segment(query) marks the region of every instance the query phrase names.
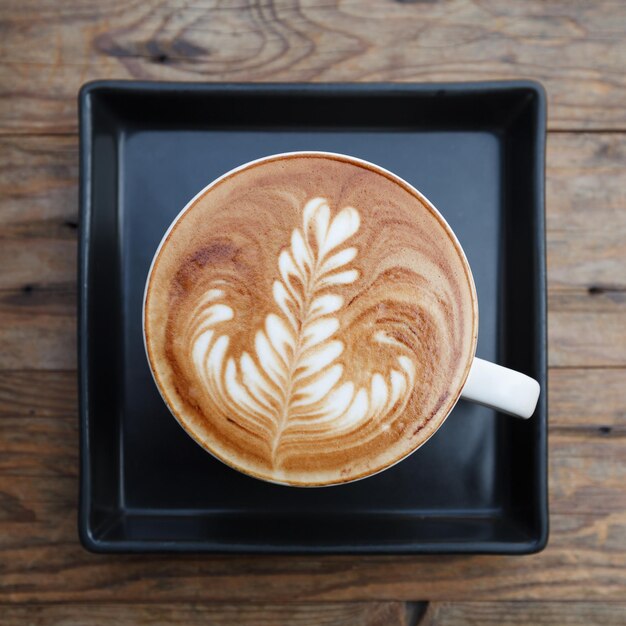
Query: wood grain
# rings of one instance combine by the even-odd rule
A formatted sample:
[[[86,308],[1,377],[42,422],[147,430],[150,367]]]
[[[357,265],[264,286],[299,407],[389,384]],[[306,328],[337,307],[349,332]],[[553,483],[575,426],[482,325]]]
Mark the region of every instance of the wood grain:
[[[279,0],[264,2],[204,0],[113,0],[105,4],[91,0],[5,0],[0,3],[0,467],[0,623],[49,625],[116,624],[425,624],[429,626],[536,624],[625,624],[626,554],[626,223],[626,4],[622,2],[459,0],[377,2],[373,0]],[[78,544],[76,531],[77,433],[75,334],[77,203],[76,93],[82,82],[99,78],[211,81],[409,81],[538,78],[548,89],[550,130],[548,143],[547,212],[549,307],[549,383],[551,540],[545,551],[536,556],[259,558],[251,557],[99,556],[86,553]],[[425,611],[415,599],[433,600]]]
[[[53,291],[69,287],[74,290],[76,267],[76,242],[71,240],[63,240],[31,238],[26,241],[19,239],[6,238],[0,242],[0,265],[3,269],[0,279],[0,291],[24,289],[26,293],[34,291],[36,287],[49,288]]]
[[[78,446],[78,419],[74,416],[68,419],[33,418],[27,417],[0,417],[0,484],[8,476],[34,476],[39,477],[51,475],[58,476],[77,476]],[[71,492],[75,491],[76,485],[72,485]],[[33,494],[25,493],[29,497]]]
[[[74,535],[68,535],[73,517],[69,512],[57,521],[57,534],[43,534],[41,528],[29,532],[28,521],[22,522],[21,535],[2,548],[0,563],[0,603],[149,602],[156,598],[161,602],[279,602],[430,599],[435,600],[621,600],[626,582],[626,516],[623,512],[608,516],[557,514],[552,516],[552,539],[548,549],[536,556],[328,557],[286,557],[269,559],[260,557],[108,556],[88,554],[78,546]],[[9,523],[8,527],[19,533],[18,523]]]
[[[15,508],[7,508],[0,515],[7,522],[23,522],[25,516],[43,528],[53,529],[55,520],[48,518],[52,510],[60,515],[75,508],[77,467],[76,426],[74,421],[28,420],[21,428],[18,421],[2,418],[0,422],[0,434],[3,439],[0,446],[0,496],[4,502],[14,503]],[[626,477],[626,464],[624,460],[624,436],[599,435],[592,441],[578,433],[574,435],[553,433],[551,437],[550,482],[552,512],[609,516],[626,508],[626,498],[623,487]],[[3,544],[11,539],[12,533],[7,528],[1,540]],[[52,526],[45,527],[49,520]]]
[[[550,429],[578,429],[592,432],[596,429],[602,433],[609,433],[615,430],[622,432],[626,429],[626,369],[600,369],[551,369],[549,377],[549,421]]]
[[[58,418],[0,417],[0,494],[13,502],[19,502],[21,511],[30,508],[33,519],[44,521],[44,511],[38,508],[41,502],[58,501],[58,510],[74,506],[77,485],[72,479],[78,475],[77,420],[73,418],[63,419]],[[550,433],[550,509],[556,513],[610,514],[626,509],[626,494],[623,487],[626,482],[626,420],[622,420],[618,427],[582,428],[552,427]],[[552,414],[559,416],[551,403]]]
[[[20,290],[0,291],[0,369],[24,369],[28,368],[65,370],[76,368],[76,295],[74,286],[58,285],[51,288],[40,288],[29,283]],[[30,258],[35,255],[32,243],[23,247],[25,257]]]
[[[572,601],[567,603],[559,602],[478,602],[456,603],[437,603],[430,606],[419,626],[596,626],[623,626],[626,622],[626,603],[607,603],[603,602],[589,603]]]
[[[596,291],[596,287],[583,291],[575,290],[561,291],[549,289],[548,308],[549,366],[554,367],[583,367],[626,366],[626,290]]]
[[[0,368],[23,368],[74,369],[76,365],[76,267],[77,205],[77,141],[75,137],[40,138],[36,137],[5,138],[0,139],[0,269]]]
[[[626,80],[622,69],[626,51],[626,5],[612,0],[599,0],[595,3],[530,0],[521,4],[494,0],[461,0],[416,2],[361,0],[319,0],[221,3],[215,0],[187,3],[168,0],[99,3],[95,0],[73,0],[64,3],[3,1],[0,10],[3,36],[0,45],[0,131],[12,133],[43,132],[76,132],[75,94],[86,80],[108,78],[203,81],[460,81],[535,77],[545,83],[550,101],[550,127],[564,129],[626,129]]]
[[[559,134],[551,135],[548,146],[547,226],[549,294],[549,360],[552,367],[626,366],[626,251],[622,233],[626,231],[626,175],[623,164],[626,153],[626,134]],[[49,136],[45,137],[0,137],[0,265],[4,268],[0,275],[0,369],[38,368],[66,369],[75,367],[74,332],[76,253],[76,148],[74,138]]]
[[[156,593],[161,601],[182,602],[229,600],[284,601],[399,599],[568,599],[618,599],[626,581],[626,501],[623,487],[626,477],[623,393],[626,370],[560,370],[550,387],[550,487],[553,534],[547,550],[533,557],[322,558],[277,558],[111,557],[91,555],[81,549],[76,539],[77,443],[74,398],[75,384],[70,373],[32,372],[1,373],[0,400],[5,409],[0,418],[0,602],[62,602],[105,601],[150,602]],[[27,408],[32,392],[28,381],[52,398],[48,409],[38,399],[33,415]],[[606,380],[617,386],[599,407],[593,380]]]
[[[68,418],[77,421],[77,377],[75,371],[0,371],[0,419],[7,418],[19,419],[26,418],[49,418],[52,422]]]
[[[623,166],[626,159],[626,134],[552,134],[548,136],[547,155],[547,209],[548,275],[551,293],[572,291],[575,297],[591,291],[590,295],[606,297],[594,299],[606,304],[623,302],[626,289],[626,249],[623,244],[623,233],[626,229],[626,171]]]
[[[551,430],[581,429],[592,433],[616,430],[621,431],[626,430],[626,369],[573,369],[551,369],[549,380],[549,425]],[[0,418],[49,418],[52,423],[60,419],[77,420],[77,387],[75,371],[0,371]],[[602,402],[598,401],[598,390],[602,388]]]
[[[3,608],[2,626],[83,626],[87,617],[90,626],[212,626],[375,626],[415,626],[415,617],[420,617],[416,607],[400,602],[360,602],[356,603],[330,603],[269,605],[249,604],[138,604],[129,605],[117,604],[86,605],[80,604],[55,606],[45,605],[33,605]]]
[[[558,430],[550,430],[549,465],[550,510],[552,514],[559,513],[567,514],[586,513],[597,516],[599,522],[602,515],[625,512],[626,508],[626,435],[623,430],[609,432],[599,431],[595,434],[577,431],[563,433]],[[626,525],[623,530],[626,534]]]
[[[77,228],[78,180],[78,138],[74,136],[32,137],[0,137],[0,239],[32,239],[75,240]]]
[[[452,602],[431,603],[424,614],[419,603],[383,602],[321,603],[303,604],[148,604],[85,604],[8,606],[3,609],[3,626],[83,626],[87,621],[92,626],[191,626],[209,624],[213,626],[299,626],[490,626],[623,626],[626,613],[626,602]]]
[[[626,159],[626,135],[618,134],[549,135],[547,158],[547,223],[549,308],[549,357],[551,367],[577,367],[584,366],[626,366],[626,247],[623,242],[626,231],[626,171],[623,165]]]
[[[45,287],[54,290],[74,288],[76,277],[76,252],[78,187],[77,139],[73,137],[38,138],[34,137],[2,137],[0,141],[0,266],[3,270],[0,274],[0,291],[26,289],[26,294]]]
[[[613,233],[626,225],[624,210],[626,206],[626,173],[623,166],[626,159],[626,137],[621,133],[549,133],[547,143],[547,230],[549,235],[592,233]],[[580,286],[584,283],[568,281],[565,268],[562,275],[559,255],[555,253],[550,278],[554,286]],[[588,241],[579,240],[577,245],[592,245],[596,238],[590,237]]]

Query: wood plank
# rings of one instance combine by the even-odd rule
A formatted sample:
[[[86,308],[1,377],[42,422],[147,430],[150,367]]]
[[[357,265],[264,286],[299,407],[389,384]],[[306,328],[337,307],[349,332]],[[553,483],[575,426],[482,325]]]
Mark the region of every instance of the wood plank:
[[[548,146],[548,192],[549,346],[550,365],[560,367],[626,365],[626,250],[620,234],[626,229],[626,177],[623,163],[626,152],[626,135],[596,134],[557,134],[551,136]],[[76,194],[74,137],[50,137],[0,138],[0,189],[8,192],[0,196],[0,237],[4,237],[0,250],[0,287],[9,291],[0,294],[0,368],[71,368],[75,366],[73,325],[75,266]]]
[[[617,365],[626,365],[626,248],[623,235],[626,231],[626,171],[623,166],[626,156],[626,135],[561,134],[548,136],[547,221],[549,308],[549,365],[567,367]]]
[[[76,317],[75,290],[74,286],[59,285],[43,288],[29,284],[18,291],[0,291],[0,369],[47,369],[67,370],[76,368]],[[32,255],[32,244],[24,246],[26,258]]]
[[[549,424],[551,429],[561,428],[568,429],[577,428],[595,430],[605,427],[614,430],[623,430],[626,419],[626,369],[573,369],[551,369],[549,376]],[[77,384],[75,371],[36,371],[0,371],[0,417],[17,418],[23,417],[42,418],[74,418],[77,414]],[[602,401],[597,401],[601,393]]]
[[[585,513],[601,516],[626,511],[626,434],[623,430],[608,432],[594,431],[598,434],[582,431],[563,431],[559,429],[550,430],[549,441],[549,484],[550,510],[552,514]]]
[[[77,421],[77,375],[75,371],[0,371],[0,421],[4,418],[47,418],[54,422],[58,419],[70,418]]]
[[[65,419],[58,418],[0,417],[0,483],[8,476],[78,476],[78,421],[76,417]]]
[[[598,291],[594,289],[583,291],[561,291],[549,289],[548,306],[548,358],[550,367],[589,367],[622,366],[626,365],[626,291]]]
[[[76,367],[76,342],[75,291],[72,284],[58,284],[40,285],[28,283],[19,290],[0,291],[0,369],[71,369]],[[626,366],[626,292],[569,291],[565,292],[549,290],[549,365],[553,367],[583,367]],[[25,250],[26,257],[32,257],[32,243]]]
[[[548,235],[557,255],[551,255],[550,280],[552,286],[584,287],[614,280],[615,275],[609,274],[606,281],[586,268],[583,276],[570,276],[577,263],[570,262],[581,257],[579,249],[567,256],[561,265],[561,258],[567,250],[560,241],[571,236],[578,237],[574,245],[585,245],[584,234],[601,232],[609,236],[626,226],[626,172],[623,167],[626,156],[626,136],[622,134],[599,133],[587,134],[559,134],[548,136],[547,217]],[[4,238],[33,238],[75,239],[77,223],[77,140],[76,136],[0,137],[0,235]],[[610,272],[617,270],[617,265],[599,269]],[[602,251],[608,240],[596,250]],[[597,261],[591,267],[598,267]]]
[[[5,469],[19,469],[19,465],[9,466],[8,456],[14,453],[29,456],[31,442],[39,441],[40,451],[45,452],[47,443],[58,467],[69,466],[75,458],[77,411],[77,387],[76,373],[72,371],[63,372],[45,371],[0,371],[0,458],[4,457]],[[621,440],[626,431],[626,369],[556,369],[550,371],[548,392],[552,454],[560,454],[561,449],[567,454],[579,448],[583,452],[586,446],[601,459],[604,455],[599,447],[608,446],[605,460],[610,460],[608,453],[614,443]],[[598,402],[598,395],[601,388],[602,402]]]
[[[48,417],[44,408],[37,408],[37,417],[24,416],[29,390],[17,376],[16,393],[8,399],[22,417],[18,419],[5,414],[0,419],[0,602],[149,601],[157,591],[163,601],[253,600],[257,601],[439,598],[444,599],[618,599],[626,581],[626,502],[623,487],[626,477],[623,405],[610,406],[611,399],[587,421],[585,407],[597,402],[598,389],[590,385],[581,369],[569,379],[560,371],[556,392],[551,394],[550,479],[552,538],[546,551],[536,557],[440,557],[418,558],[339,558],[233,559],[202,557],[108,557],[89,555],[78,546],[76,535],[76,442],[74,418],[62,419],[65,409],[54,399]],[[608,433],[595,425],[609,416],[616,426]],[[592,374],[612,376],[615,383],[626,371],[608,370]],[[578,413],[572,415],[569,404],[576,389]],[[32,372],[33,381],[49,374]],[[69,390],[74,381],[65,378]],[[621,404],[619,392],[613,398]]]
[[[48,536],[54,529],[44,524],[52,512],[56,515],[75,506],[78,453],[78,422],[76,414],[76,381],[74,372],[45,372],[1,372],[0,377],[0,489],[5,502],[12,502],[18,518],[4,517],[5,523],[22,523],[24,513],[32,520],[35,530],[28,529],[28,533]],[[609,514],[626,508],[626,497],[623,487],[626,482],[626,419],[624,396],[626,392],[626,369],[620,370],[559,370],[551,372],[549,393],[550,437],[550,479],[551,511],[557,513]],[[19,526],[17,535],[7,527],[0,527],[0,533],[9,543],[21,537],[25,527]],[[604,400],[598,402],[599,392]]]
[[[204,626],[208,624],[214,626],[336,626],[413,626],[417,623],[413,619],[416,610],[403,602],[357,602],[352,603],[278,604],[250,604],[246,603],[228,604],[93,604],[9,606],[2,609],[2,626],[82,626],[86,624],[93,626]]]
[[[624,430],[626,425],[626,369],[551,369],[549,377],[549,429],[583,429],[605,431]],[[77,380],[75,371],[45,371],[0,371],[0,418],[49,418],[53,421],[66,418],[72,420],[77,419]],[[597,401],[600,393],[603,401]]]
[[[623,166],[626,156],[626,137],[621,133],[549,133],[547,139],[547,229],[549,233],[612,232],[626,224],[623,210],[626,204],[626,173]],[[562,283],[567,286],[573,284],[566,280]],[[552,280],[558,280],[556,274]],[[572,283],[577,287],[581,283]]]
[[[78,192],[78,139],[75,135],[50,137],[0,137],[0,238],[76,240],[77,228]]]
[[[420,620],[421,611],[401,602],[318,603],[312,604],[175,604],[85,604],[8,606],[3,609],[3,623],[7,626],[81,626],[88,622],[90,626],[149,626],[182,624],[191,626],[208,623],[214,626],[229,626],[233,624],[263,626],[297,625],[326,626],[340,625],[369,626],[403,625],[412,626],[514,626],[623,626],[626,607],[625,602],[453,602],[431,603]]]
[[[41,502],[48,502],[49,493],[57,493],[61,499],[59,512],[63,512],[63,506],[72,505],[77,486],[66,478],[78,476],[78,424],[76,419],[18,418],[2,417],[0,424],[0,493],[11,502],[19,501],[22,510],[30,506],[34,519],[42,518],[43,514],[38,507]],[[626,494],[623,487],[626,482],[626,435],[623,422],[619,430],[595,431],[552,429],[550,439],[550,507],[554,513],[588,513],[609,514],[621,508],[626,510]],[[9,533],[5,531],[5,538],[9,540]],[[49,514],[48,504],[44,513]]]
[[[73,506],[77,487],[74,480],[78,473],[78,424],[76,419],[21,418],[0,417],[0,495],[7,501],[19,503],[19,511],[29,510],[33,520],[44,521],[49,512],[50,502],[62,509]],[[550,511],[557,513],[596,513],[608,514],[626,509],[626,493],[623,487],[626,481],[626,424],[623,419],[618,430],[552,428],[550,434]],[[5,521],[20,521],[15,519],[5,512]]]
[[[75,0],[60,5],[43,0],[2,2],[0,17],[3,35],[0,45],[0,128],[4,132],[74,132],[76,128],[75,94],[82,83],[93,78],[127,78],[156,80],[223,81],[458,81],[535,77],[545,83],[550,99],[550,128],[626,129],[626,80],[622,69],[626,52],[626,6],[613,0],[590,3],[550,2],[503,3],[496,0],[455,0],[451,2],[401,2],[381,4],[375,1],[277,0],[271,3],[181,3],[174,0],[127,3],[120,0],[103,5],[95,1]]]
[[[607,414],[619,424],[623,423],[622,404],[604,403],[587,425],[584,408],[597,401],[598,388],[579,384],[589,372],[579,371],[570,379],[560,371],[557,392],[551,394],[551,413],[555,420],[550,442],[553,531],[549,548],[539,557],[507,558],[506,566],[493,572],[494,559],[464,563],[460,574],[472,579],[469,588],[456,587],[452,596],[447,592],[459,573],[459,559],[403,559],[397,567],[391,559],[369,560],[352,565],[350,560],[308,559],[303,571],[300,560],[289,560],[286,569],[256,568],[267,561],[250,559],[234,568],[235,585],[228,568],[221,570],[222,559],[209,559],[210,565],[197,575],[198,565],[206,559],[185,559],[171,572],[172,558],[149,557],[130,560],[134,575],[122,582],[122,596],[130,601],[150,598],[156,589],[166,588],[169,599],[204,597],[202,575],[211,573],[216,592],[209,599],[222,599],[222,585],[228,598],[242,599],[248,592],[261,601],[266,598],[261,591],[271,581],[267,597],[276,599],[283,587],[275,578],[296,582],[300,599],[335,598],[410,597],[492,597],[537,598],[580,597],[579,583],[584,585],[586,598],[617,597],[623,581],[614,579],[614,572],[625,572],[624,537],[626,526],[623,495],[624,473],[623,439],[595,428],[598,419],[605,423]],[[9,596],[0,594],[0,601],[43,599],[47,601],[110,598],[107,589],[128,565],[128,557],[99,557],[85,554],[76,544],[75,480],[76,440],[65,428],[74,421],[59,418],[66,412],[59,399],[53,399],[50,410],[40,405],[34,418],[23,417],[19,421],[5,414],[0,421],[1,458],[6,459],[1,475],[2,517],[0,528],[0,589],[5,588]],[[47,373],[13,373],[11,379],[21,392],[3,394],[22,416],[30,392],[24,381],[27,374],[36,382],[53,374]],[[29,436],[50,442],[39,449],[41,464],[30,464]],[[47,387],[67,385],[69,394],[74,383],[68,375]],[[569,408],[573,392],[577,389],[579,414],[572,414]],[[92,577],[106,584],[100,591],[86,584]],[[557,586],[540,584],[536,576],[550,576]],[[623,371],[592,372],[599,377],[624,375]],[[395,572],[392,584],[385,581],[388,568]],[[25,583],[38,568],[44,568],[29,585]],[[508,573],[510,585],[495,582]],[[23,431],[16,437],[13,433],[21,423]],[[9,570],[1,568],[1,563],[12,564]],[[348,576],[347,588],[339,581]],[[145,585],[136,582],[147,577]],[[45,569],[52,558],[52,569]],[[573,546],[576,556],[572,567]]]
[[[20,510],[31,510],[33,519],[40,519],[49,513],[50,493],[57,493],[61,509],[73,505],[77,485],[65,478],[77,476],[78,449],[77,424],[75,420],[55,420],[23,418],[22,420],[2,418],[0,422],[0,492],[7,501],[20,502]],[[626,482],[626,438],[624,434],[604,434],[599,432],[597,436],[591,436],[580,431],[572,433],[553,432],[550,438],[550,481],[551,511],[558,513],[609,513],[626,508],[626,494],[623,487]]]
[[[28,368],[71,369],[76,368],[76,263],[77,207],[77,137],[3,137],[0,141],[0,276],[0,369],[24,369]]]
[[[277,558],[240,557],[110,556],[89,554],[79,547],[74,536],[68,536],[72,519],[69,511],[57,521],[57,535],[46,538],[35,532],[27,536],[28,522],[24,522],[23,537],[0,550],[0,603],[151,602],[156,597],[162,602],[280,602],[431,599],[436,600],[622,600],[626,579],[626,513],[616,513],[610,516],[562,514],[553,515],[551,544],[543,553],[530,556],[507,556],[349,557],[315,557],[293,556]]]
[[[4,138],[0,140],[0,274],[0,368],[46,368],[75,369],[77,192],[77,142],[75,137],[37,138]]]
[[[587,218],[588,230],[571,228],[567,215],[562,217],[562,229],[548,230],[549,272],[550,285],[553,290],[559,288],[594,288],[620,294],[623,300],[626,289],[626,247],[623,240],[623,234],[626,227],[626,196],[622,208],[606,223],[594,224],[597,220],[591,207]],[[623,181],[626,185],[626,175]]]
[[[30,292],[34,287],[50,288],[54,290],[70,288],[75,291],[77,250],[76,241],[63,239],[59,240],[43,238],[15,239],[5,238],[0,241],[0,266],[3,270],[0,276],[0,291],[23,289]]]
[[[0,137],[0,234],[5,238],[35,238],[74,239],[76,230],[78,161],[76,136]],[[547,230],[555,235],[605,232],[611,234],[626,226],[626,173],[623,164],[626,159],[626,136],[622,134],[600,133],[558,133],[548,135],[547,158],[548,165],[547,186]],[[573,282],[556,266],[551,273],[551,282],[555,285],[567,287],[589,286],[591,280]]]
[[[557,134],[548,136],[547,155],[547,213],[548,273],[551,290],[564,289],[585,290],[591,288],[600,292],[605,291],[623,302],[626,288],[626,248],[623,244],[623,234],[626,230],[626,171],[623,165],[626,160],[626,134]]]
[[[550,325],[550,449],[551,543],[543,553],[530,557],[264,558],[99,556],[84,553],[76,539],[77,441],[74,373],[53,370],[76,367],[74,341],[76,202],[76,136],[76,116],[75,93],[80,83],[93,77],[131,77],[184,80],[434,80],[539,77],[548,85],[551,129],[626,130],[626,80],[622,68],[626,50],[626,4],[608,0],[593,3],[530,0],[526,3],[467,0],[389,3],[311,0],[245,4],[165,1],[97,3],[93,0],[70,0],[62,5],[46,0],[5,0],[0,6],[0,139],[0,623],[166,623],[312,623],[415,624],[421,617],[420,606],[397,599],[431,598],[443,603],[431,605],[422,624],[623,624],[626,610],[625,375],[626,356],[626,251],[622,235],[626,230],[626,134],[551,134],[548,145],[548,249]],[[28,132],[61,133],[56,137],[17,137]],[[300,602],[295,605],[247,605],[251,602]],[[1,371],[5,367],[50,369],[46,371]],[[231,605],[202,604],[226,599]]]
[[[20,626],[26,623],[33,626],[78,626],[88,622],[90,626],[127,625],[151,626],[185,624],[191,625],[209,623],[213,626],[230,626],[234,624],[268,626],[299,624],[327,626],[350,624],[356,626],[416,625],[425,626],[525,626],[623,626],[626,612],[626,603],[620,602],[457,602],[431,603],[422,619],[418,621],[410,621],[410,605],[398,602],[360,602],[354,603],[276,604],[87,604],[7,606],[3,611],[3,623],[7,626]]]
[[[549,421],[550,429],[597,429],[601,432],[608,433],[615,430],[624,431],[626,427],[626,369],[601,369],[551,369],[549,373]]]
[[[626,622],[626,602],[493,602],[433,603],[429,607],[419,626],[584,626],[623,626]]]
[[[20,475],[4,469],[0,474],[0,499],[2,503],[0,510],[0,519],[3,525],[3,533],[0,533],[0,542],[3,547],[10,547],[12,539],[18,539],[24,532],[31,533],[27,526],[32,523],[40,529],[46,529],[47,541],[55,536],[54,529],[59,517],[71,512],[75,515],[77,490],[78,486],[74,470],[77,466],[76,441],[73,446],[74,454],[65,456],[71,470],[60,475],[48,476],[42,473],[37,476]],[[14,525],[23,524],[21,528]]]

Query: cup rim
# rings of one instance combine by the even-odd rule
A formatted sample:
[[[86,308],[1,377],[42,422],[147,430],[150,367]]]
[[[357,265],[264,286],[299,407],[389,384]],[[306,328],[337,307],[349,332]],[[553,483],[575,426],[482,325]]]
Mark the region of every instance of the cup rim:
[[[479,313],[477,292],[472,271],[464,250],[454,231],[442,214],[428,198],[415,187],[400,176],[381,166],[361,158],[334,152],[314,150],[304,150],[270,154],[244,163],[229,170],[210,182],[192,197],[177,214],[163,235],[154,253],[146,278],[142,303],[142,332],[144,348],[152,378],[162,399],[170,412],[184,431],[206,452],[229,467],[261,481],[282,486],[305,488],[317,488],[338,486],[357,482],[384,472],[406,459],[418,450],[438,432],[458,402],[468,377],[477,350]],[[450,239],[462,262],[472,298],[472,311],[473,315],[471,348],[459,388],[448,406],[448,410],[429,436],[405,454],[375,471],[344,480],[316,482],[280,481],[269,478],[239,466],[227,458],[223,458],[210,449],[184,422],[171,405],[163,390],[152,362],[146,334],[146,306],[154,269],[159,255],[179,221],[196,203],[202,197],[223,181],[246,169],[272,161],[294,157],[322,157],[355,164],[373,170],[399,184],[417,197],[439,222]]]

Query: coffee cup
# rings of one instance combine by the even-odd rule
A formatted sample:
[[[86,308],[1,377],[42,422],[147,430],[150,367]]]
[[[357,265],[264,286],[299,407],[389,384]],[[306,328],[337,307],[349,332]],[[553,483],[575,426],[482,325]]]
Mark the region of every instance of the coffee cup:
[[[479,403],[516,417],[531,418],[539,398],[539,384],[527,375],[477,358],[478,301],[471,269],[457,237],[434,205],[408,182],[379,166],[351,156],[322,152],[296,152],[269,156],[239,166],[210,183],[187,204],[170,225],[154,255],[146,283],[143,311],[144,344],[152,375],[165,403],[186,432],[205,450],[237,470],[266,481],[293,486],[329,486],[362,479],[389,468],[420,448],[441,426],[459,399]]]

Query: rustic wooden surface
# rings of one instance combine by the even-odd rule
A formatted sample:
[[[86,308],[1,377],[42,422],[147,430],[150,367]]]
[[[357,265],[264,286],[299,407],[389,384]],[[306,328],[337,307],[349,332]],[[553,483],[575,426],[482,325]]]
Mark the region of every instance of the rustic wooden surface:
[[[116,0],[102,3],[94,0],[0,0],[0,624],[117,624],[330,624],[458,626],[468,624],[626,624],[626,73],[626,3],[615,0],[527,0],[316,1]],[[315,558],[100,556],[88,554],[78,545],[76,531],[77,429],[75,337],[77,202],[76,91],[85,80],[103,78],[229,81],[409,81],[506,79],[518,77],[541,79],[548,91],[549,105],[547,212],[549,291],[549,383],[551,540],[544,553],[525,557],[337,557]]]

